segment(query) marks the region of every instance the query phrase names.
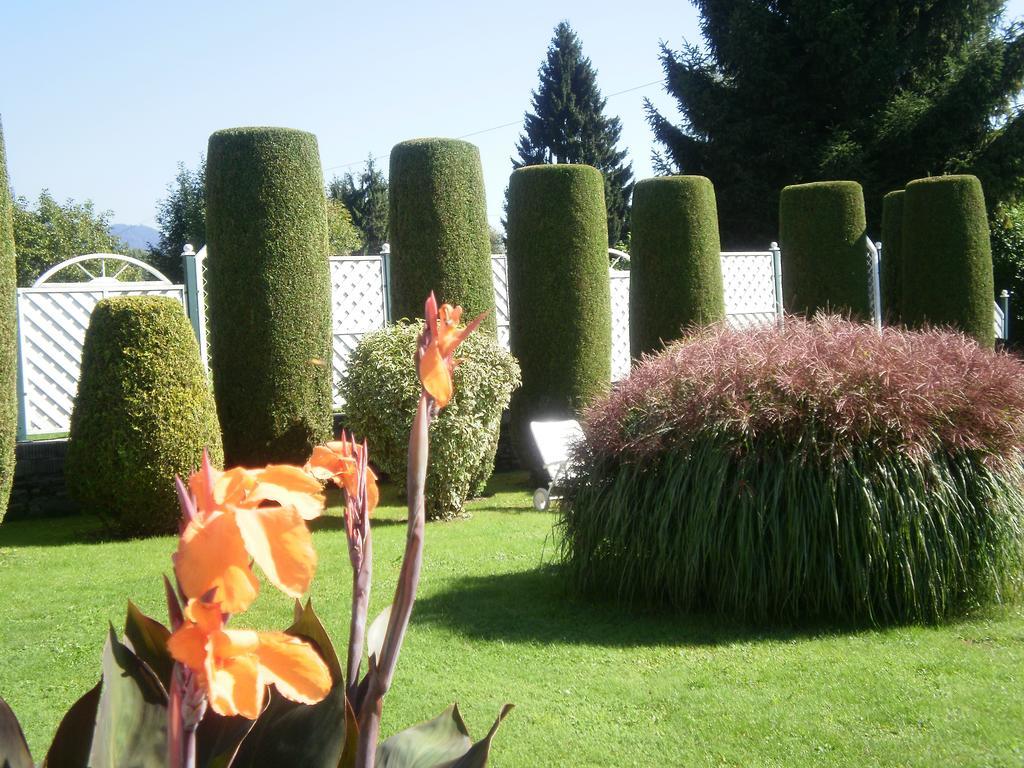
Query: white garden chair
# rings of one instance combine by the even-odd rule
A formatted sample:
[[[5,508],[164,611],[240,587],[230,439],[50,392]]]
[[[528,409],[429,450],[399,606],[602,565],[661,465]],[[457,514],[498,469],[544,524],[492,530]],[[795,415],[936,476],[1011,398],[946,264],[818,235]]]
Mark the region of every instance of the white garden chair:
[[[552,490],[567,473],[572,446],[577,442],[584,439],[584,434],[577,420],[564,420],[560,421],[531,421],[530,428],[545,469],[551,475],[548,487],[540,487],[535,490],[533,496],[533,507],[540,512],[548,509],[551,499],[561,498],[552,495]]]

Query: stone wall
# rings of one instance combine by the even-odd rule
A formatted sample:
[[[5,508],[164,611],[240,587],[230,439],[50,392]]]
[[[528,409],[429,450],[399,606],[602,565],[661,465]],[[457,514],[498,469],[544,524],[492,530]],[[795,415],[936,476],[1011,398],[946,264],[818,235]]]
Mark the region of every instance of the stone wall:
[[[33,519],[62,516],[77,513],[77,507],[68,495],[64,479],[64,461],[68,443],[64,439],[18,443],[16,449],[16,459],[13,488],[5,520]]]

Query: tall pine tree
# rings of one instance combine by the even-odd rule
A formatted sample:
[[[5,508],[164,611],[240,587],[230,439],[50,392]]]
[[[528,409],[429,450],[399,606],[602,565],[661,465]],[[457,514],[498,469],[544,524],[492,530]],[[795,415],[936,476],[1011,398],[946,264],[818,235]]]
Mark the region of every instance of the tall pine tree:
[[[589,58],[583,57],[581,40],[566,21],[557,24],[545,61],[539,70],[540,86],[532,95],[532,112],[524,116],[524,131],[517,144],[518,158],[512,158],[513,168],[548,163],[582,163],[597,167],[604,176],[609,238],[609,245],[614,245],[627,236],[629,200],[632,190],[632,163],[625,163],[627,152],[616,148],[621,132],[619,117],[605,117],[606,102],[596,84],[597,73]]]
[[[677,101],[683,118],[678,125],[647,103],[648,119],[663,150],[654,157],[657,170],[668,173],[683,172],[709,176],[717,188],[723,246],[758,247],[777,237],[778,194],[785,184],[827,179],[851,178],[863,184],[873,232],[879,228],[882,195],[915,178],[949,172],[972,172],[982,177],[990,205],[1018,194],[1024,174],[1024,119],[1017,104],[1024,79],[1024,37],[1019,26],[1001,27],[1002,0],[697,0],[705,46],[686,45],[678,53],[663,44],[661,53],[666,89]]]
[[[351,214],[352,222],[361,232],[364,245],[363,253],[379,254],[382,245],[388,240],[388,218],[389,212],[388,183],[383,173],[375,165],[374,158],[370,155],[362,172],[356,176],[351,173],[346,173],[340,179],[335,177],[328,186],[328,197],[342,202]]]

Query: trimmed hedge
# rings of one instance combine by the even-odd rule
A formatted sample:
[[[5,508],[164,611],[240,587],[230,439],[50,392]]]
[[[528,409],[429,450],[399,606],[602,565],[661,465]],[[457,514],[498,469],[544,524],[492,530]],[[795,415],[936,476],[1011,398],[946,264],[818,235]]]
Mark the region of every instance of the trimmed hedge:
[[[509,184],[507,237],[511,350],[521,365],[523,385],[511,398],[513,442],[521,462],[536,473],[542,466],[529,431],[530,420],[570,418],[611,386],[611,315],[603,177],[598,169],[582,164],[550,164],[520,168],[512,173]]]
[[[793,317],[784,326],[734,330],[721,325],[697,331],[635,367],[629,378],[584,414],[586,441],[576,452],[576,472],[563,498],[560,531],[567,576],[583,591],[616,596],[626,605],[650,604],[733,615],[769,622],[830,618],[843,624],[943,620],[985,604],[1015,599],[1024,579],[1024,364],[1016,356],[988,352],[963,335],[940,331],[905,331],[820,316],[813,322]]]
[[[713,324],[725,318],[724,296],[715,192],[710,179],[700,176],[666,176],[639,181],[634,188],[631,218],[630,301],[630,349],[632,357],[661,349],[665,343],[679,338],[687,326]]]
[[[866,245],[866,219],[863,192],[859,184],[852,181],[823,181],[784,187],[780,197],[780,239],[784,306],[788,312],[811,315],[821,310],[849,315],[857,319],[870,319],[869,278]]]
[[[439,301],[462,306],[468,319],[485,310],[491,310],[480,327],[492,336],[496,334],[495,304],[490,257],[490,240],[482,169],[478,147],[465,141],[440,138],[425,138],[401,142],[393,148],[390,156],[389,203],[391,310],[394,318],[422,318],[424,302],[429,292],[434,291]]]
[[[889,323],[900,323],[902,318],[903,273],[903,249],[902,240],[903,222],[904,190],[891,191],[883,197],[882,224],[882,253],[880,279],[880,288],[883,314]]]
[[[134,296],[101,300],[93,311],[84,341],[80,380],[72,414],[65,470],[69,492],[84,510],[102,516],[121,536],[177,532],[181,513],[174,482],[175,474],[184,478],[198,467],[205,447],[215,465],[222,466],[223,454],[215,406],[193,330],[178,301],[168,297]]]
[[[5,148],[2,129],[0,124],[0,523],[6,513],[13,481],[18,417],[17,392],[16,271],[13,226],[13,209],[6,164]]]
[[[902,246],[904,263],[903,297],[902,301],[904,322],[912,326],[927,324],[953,327],[973,337],[984,346],[993,348],[995,338],[993,315],[994,288],[989,228],[981,183],[975,176],[955,175],[914,180],[907,185],[904,201]]]
[[[209,139],[206,180],[208,254],[207,285],[210,326],[211,365],[227,465],[258,466],[273,462],[304,463],[315,445],[332,437],[331,307],[324,188],[316,137],[309,133],[281,128],[239,128],[215,132]]]
[[[460,514],[465,500],[482,492],[493,471],[502,411],[508,404],[511,393],[519,385],[519,368],[511,354],[500,348],[492,336],[473,334],[460,346],[455,356],[461,361],[454,371],[455,396],[431,424],[431,441],[426,488],[426,514],[429,519],[445,519]],[[339,388],[346,404],[346,423],[357,436],[368,440],[372,461],[402,487],[407,473],[408,439],[421,389],[414,361],[421,323],[402,322],[364,336],[353,352]]]

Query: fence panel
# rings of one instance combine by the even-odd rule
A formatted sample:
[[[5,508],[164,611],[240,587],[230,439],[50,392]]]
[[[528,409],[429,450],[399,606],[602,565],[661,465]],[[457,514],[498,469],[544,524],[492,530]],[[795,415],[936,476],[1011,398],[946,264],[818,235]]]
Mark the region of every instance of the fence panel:
[[[92,311],[101,299],[115,296],[144,295],[169,296],[185,303],[184,286],[152,281],[121,283],[112,280],[65,284],[46,284],[38,287],[18,289],[19,439],[65,433],[69,430],[71,414],[80,374],[82,346]]]

